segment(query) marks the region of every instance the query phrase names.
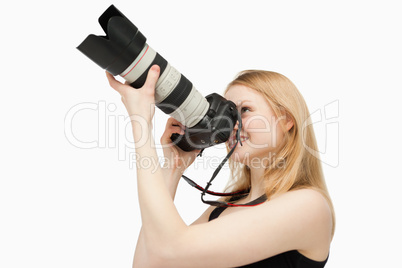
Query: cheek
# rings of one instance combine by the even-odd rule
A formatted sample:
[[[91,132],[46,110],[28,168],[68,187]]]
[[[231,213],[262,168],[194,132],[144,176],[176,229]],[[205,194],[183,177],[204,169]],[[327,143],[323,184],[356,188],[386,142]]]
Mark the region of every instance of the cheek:
[[[256,117],[258,116],[245,120],[244,125],[244,130],[249,137],[249,143],[252,144],[265,147],[269,147],[271,144],[272,138],[276,136],[276,129],[272,122],[269,121],[263,117]]]
[[[249,120],[245,120],[244,128],[243,128],[249,137],[249,139],[246,143],[250,146],[256,149],[270,148],[274,148],[278,147],[281,143],[284,137],[284,133],[279,121],[274,118],[274,117],[269,121],[264,118],[258,118],[254,117],[253,119]]]

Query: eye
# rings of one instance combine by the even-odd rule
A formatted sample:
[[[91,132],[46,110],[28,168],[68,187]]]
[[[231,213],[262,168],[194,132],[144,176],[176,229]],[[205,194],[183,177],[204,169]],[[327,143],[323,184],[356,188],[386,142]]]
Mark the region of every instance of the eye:
[[[241,109],[241,113],[243,113],[251,110],[250,109],[249,107],[242,107]]]

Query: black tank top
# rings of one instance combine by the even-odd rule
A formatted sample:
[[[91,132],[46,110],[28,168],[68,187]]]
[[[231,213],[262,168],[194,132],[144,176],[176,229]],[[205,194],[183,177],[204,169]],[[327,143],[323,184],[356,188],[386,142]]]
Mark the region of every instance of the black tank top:
[[[321,262],[315,261],[308,258],[303,255],[296,250],[288,251],[266,259],[253,263],[243,266],[236,268],[268,268],[266,267],[275,268],[323,268],[327,262],[328,258]],[[221,213],[227,208],[225,207],[217,207],[210,213],[209,221],[218,218]]]

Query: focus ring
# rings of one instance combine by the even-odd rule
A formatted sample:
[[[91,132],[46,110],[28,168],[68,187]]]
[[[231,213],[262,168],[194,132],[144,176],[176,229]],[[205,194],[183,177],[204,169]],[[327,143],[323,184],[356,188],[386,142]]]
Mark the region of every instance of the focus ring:
[[[164,113],[169,114],[173,113],[186,99],[190,93],[193,87],[191,82],[183,75],[182,74],[179,82],[175,88],[169,95],[168,97],[164,99],[161,103],[155,105],[160,109],[164,112]]]

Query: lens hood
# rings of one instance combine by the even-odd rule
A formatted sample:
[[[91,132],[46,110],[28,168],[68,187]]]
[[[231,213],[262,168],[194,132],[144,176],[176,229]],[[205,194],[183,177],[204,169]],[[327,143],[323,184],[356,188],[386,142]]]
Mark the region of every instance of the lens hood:
[[[140,32],[136,26],[132,23],[112,4],[99,18],[98,20],[106,35],[107,36],[98,36],[91,34],[76,48],[102,68],[114,75],[117,75],[123,72],[133,61],[140,53],[146,42],[146,37]]]

